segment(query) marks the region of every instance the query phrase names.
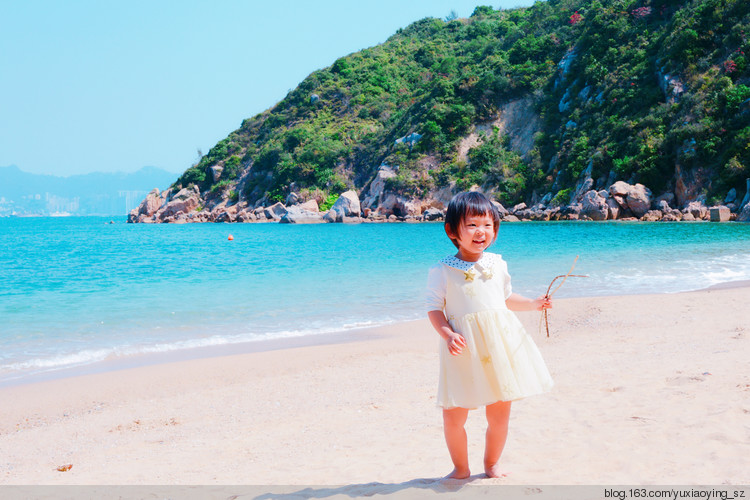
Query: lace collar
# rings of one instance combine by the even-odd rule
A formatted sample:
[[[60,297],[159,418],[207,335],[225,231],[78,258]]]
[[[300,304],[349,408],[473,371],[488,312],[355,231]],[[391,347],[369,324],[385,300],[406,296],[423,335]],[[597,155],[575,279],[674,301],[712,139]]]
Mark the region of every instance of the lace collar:
[[[450,267],[463,271],[467,271],[476,265],[483,269],[489,269],[493,266],[495,259],[498,255],[492,253],[484,252],[481,258],[476,262],[470,262],[462,260],[452,255],[444,257],[440,262]]]

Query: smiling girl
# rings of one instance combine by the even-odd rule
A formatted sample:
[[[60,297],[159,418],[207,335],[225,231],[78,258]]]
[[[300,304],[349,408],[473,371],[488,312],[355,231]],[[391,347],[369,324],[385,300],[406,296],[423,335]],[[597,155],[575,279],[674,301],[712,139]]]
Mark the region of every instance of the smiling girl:
[[[550,390],[553,384],[551,377],[537,348],[512,311],[543,310],[552,306],[549,298],[528,299],[512,292],[506,263],[500,255],[484,251],[496,240],[500,221],[498,211],[485,196],[477,192],[465,192],[457,195],[451,200],[446,213],[445,232],[458,250],[455,256],[447,256],[429,270],[427,302],[429,319],[443,340],[440,349],[440,372],[437,404],[443,408],[444,435],[455,469],[446,477],[461,479],[470,477],[466,432],[463,428],[470,410],[484,405],[488,424],[485,443],[484,470],[488,477],[504,477],[497,465],[507,437],[511,401]]]

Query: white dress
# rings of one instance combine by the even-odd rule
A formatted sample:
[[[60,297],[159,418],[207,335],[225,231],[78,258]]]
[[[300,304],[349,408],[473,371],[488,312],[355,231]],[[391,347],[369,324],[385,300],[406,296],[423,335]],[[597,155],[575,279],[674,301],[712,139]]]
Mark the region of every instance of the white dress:
[[[452,256],[444,258],[429,270],[427,297],[428,310],[442,310],[453,330],[464,337],[467,345],[458,356],[451,355],[444,340],[440,338],[440,371],[437,404],[444,408],[475,408],[501,401],[510,401],[549,391],[554,384],[538,349],[513,312],[507,308],[505,301],[511,294],[511,285],[506,263],[500,255],[485,252],[478,262],[466,262]]]

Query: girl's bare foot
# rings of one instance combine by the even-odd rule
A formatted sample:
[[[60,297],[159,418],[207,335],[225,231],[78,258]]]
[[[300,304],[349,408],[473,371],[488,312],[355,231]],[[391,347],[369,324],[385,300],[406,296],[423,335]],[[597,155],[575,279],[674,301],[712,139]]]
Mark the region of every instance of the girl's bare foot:
[[[451,473],[444,477],[444,479],[465,479],[470,477],[470,473],[469,469],[460,469],[454,468],[454,469]]]
[[[503,478],[508,476],[508,473],[501,471],[499,465],[495,464],[494,466],[489,467],[485,466],[485,474],[490,478]]]

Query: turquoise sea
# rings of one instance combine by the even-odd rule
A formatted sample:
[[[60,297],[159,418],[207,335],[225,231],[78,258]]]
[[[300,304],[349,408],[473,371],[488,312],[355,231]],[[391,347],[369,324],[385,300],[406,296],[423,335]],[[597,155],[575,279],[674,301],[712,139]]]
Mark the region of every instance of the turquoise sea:
[[[175,352],[196,347],[242,344],[269,339],[320,335],[424,317],[422,296],[428,268],[439,259],[456,251],[438,223],[284,225],[258,224],[130,225],[120,218],[62,218],[0,218],[0,384],[22,380],[31,375],[153,353]],[[727,223],[592,223],[558,222],[503,224],[492,251],[502,254],[509,264],[515,291],[532,297],[543,294],[553,276],[566,273],[578,254],[576,273],[590,275],[589,279],[569,279],[555,297],[678,292],[703,288],[722,282],[750,279],[750,225]]]

